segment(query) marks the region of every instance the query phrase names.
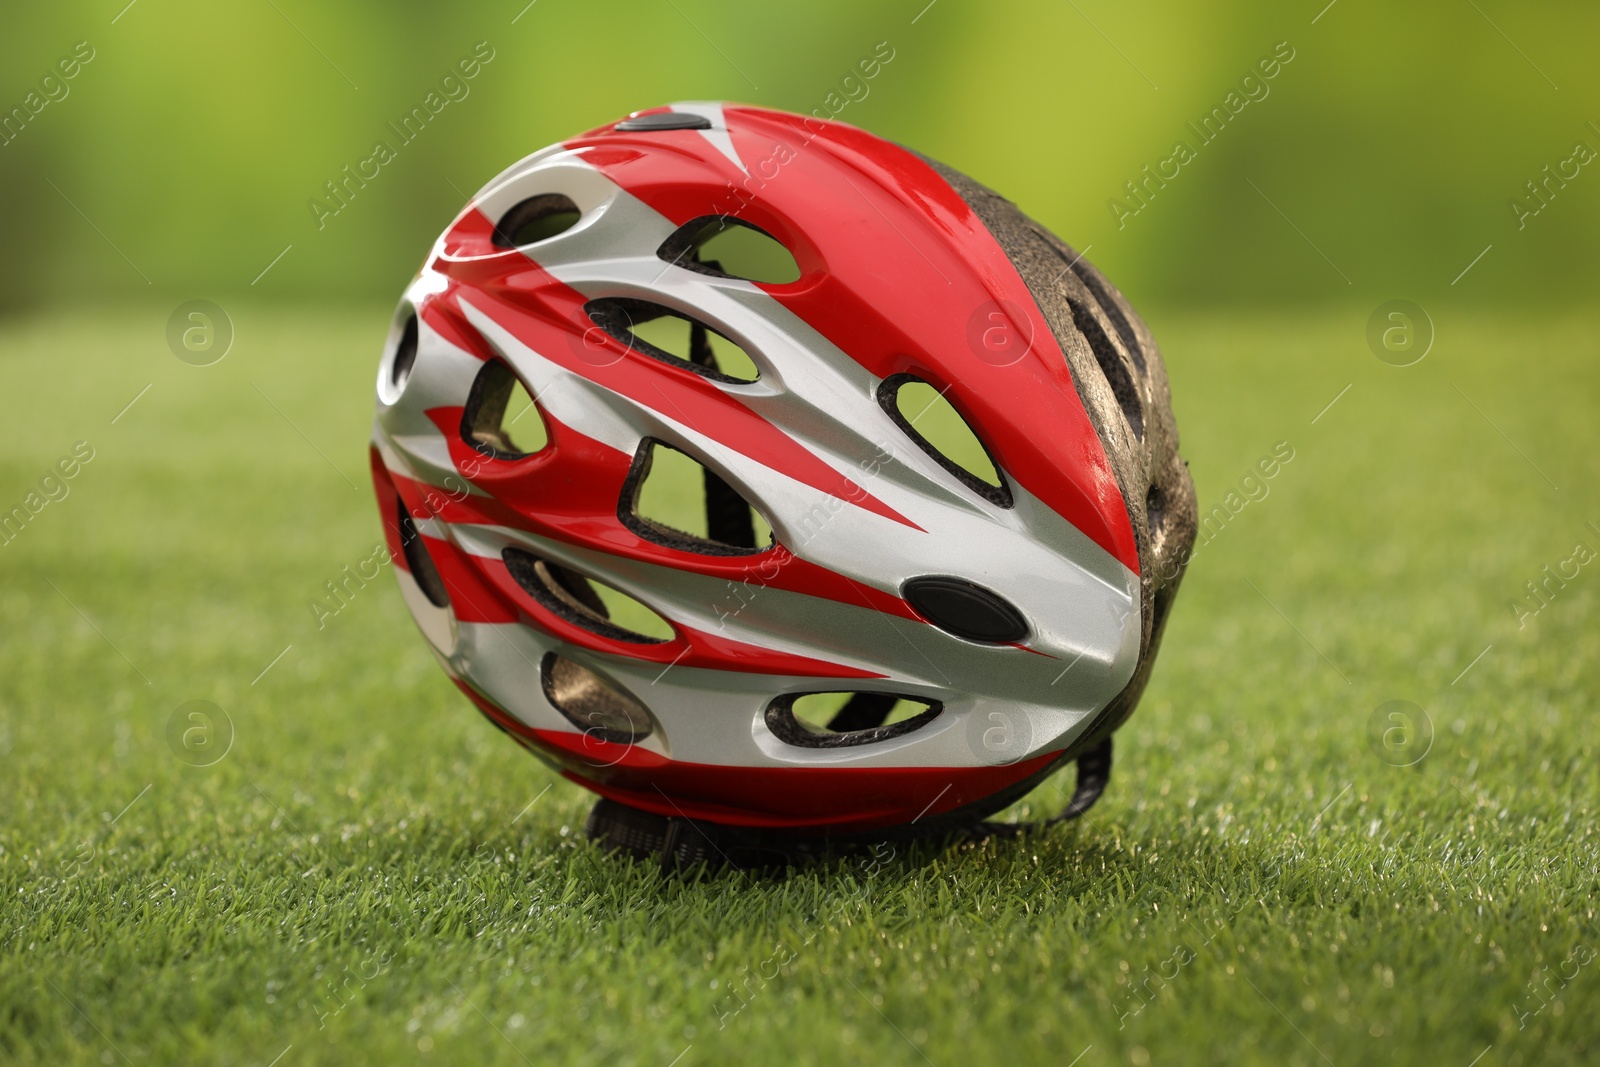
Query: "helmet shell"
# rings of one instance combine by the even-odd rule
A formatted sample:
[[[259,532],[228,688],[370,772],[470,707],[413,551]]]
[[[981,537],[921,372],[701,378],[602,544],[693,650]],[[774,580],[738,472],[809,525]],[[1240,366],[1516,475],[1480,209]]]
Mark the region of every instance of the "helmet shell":
[[[371,457],[375,488],[403,596],[445,672],[486,716],[567,777],[612,800],[661,815],[808,834],[945,826],[996,811],[1058,765],[1109,735],[1138,701],[1195,533],[1195,508],[1156,343],[1120,294],[1073,250],[991,191],[942,165],[846,124],[747,106],[689,102],[644,112],[528,156],[486,184],[441,236],[399,305],[379,370]],[[931,385],[979,440],[994,469],[988,482],[941,452],[896,403],[908,383]],[[707,511],[704,532],[678,529],[641,510],[666,457],[699,465]],[[729,226],[751,231],[792,256],[795,277],[775,281],[736,276],[700,250]],[[798,714],[809,698],[856,693],[821,727]],[[668,351],[647,337],[653,321],[688,325],[685,351]],[[537,412],[507,428],[506,398],[520,384]],[[754,371],[728,374],[714,352],[740,349]],[[530,420],[539,422],[539,448],[518,449]]]

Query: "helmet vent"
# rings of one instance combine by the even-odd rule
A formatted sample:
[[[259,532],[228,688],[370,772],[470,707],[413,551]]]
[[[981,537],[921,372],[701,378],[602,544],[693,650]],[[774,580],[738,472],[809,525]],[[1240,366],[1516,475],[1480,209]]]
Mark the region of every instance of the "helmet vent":
[[[1011,507],[1013,502],[1007,483],[985,447],[967,422],[947,398],[948,388],[941,391],[927,382],[908,374],[898,374],[884,380],[878,388],[879,403],[900,428],[929,455],[966,486],[990,502],[1002,507]]]
[[[520,549],[507,547],[501,555],[512,578],[547,610],[589,631],[614,640],[641,643],[662,643],[676,637],[673,627],[652,609],[631,596],[561,565]]]
[[[678,366],[684,366],[714,380],[734,384],[745,384],[759,379],[759,369],[746,350],[709,325],[666,306],[638,299],[604,298],[589,302],[584,308],[593,322],[620,343],[653,358]]]
[[[1115,299],[1110,294],[1096,271],[1081,261],[1082,257],[1073,267],[1074,272],[1091,292],[1118,334],[1141,374],[1146,372],[1146,362],[1142,347],[1134,330]]]
[[[450,607],[450,600],[443,580],[423,542],[423,538],[403,502],[397,502],[398,522],[403,555],[412,577],[430,603],[439,608]]]
[[[588,668],[555,653],[549,653],[543,659],[540,672],[543,691],[550,704],[589,737],[613,743],[632,744],[654,733],[654,721],[647,708],[634,697]]]
[[[476,450],[497,459],[519,459],[540,451],[548,442],[548,434],[537,406],[526,388],[507,364],[499,359],[485,361],[473,382],[463,412],[461,431],[463,439]]]
[[[581,216],[581,211],[569,197],[561,194],[541,194],[521,201],[508,210],[494,227],[493,242],[495,246],[505,248],[526,246],[554,237],[575,225]]]
[[[658,257],[670,263],[700,273],[718,277],[741,279],[766,284],[789,284],[799,279],[801,272],[793,254],[773,236],[755,225],[731,216],[701,216],[678,228],[658,249]]]
[[[783,742],[801,747],[832,748],[873,743],[904,735],[925,726],[941,713],[942,705],[938,702],[877,692],[824,692],[781,696],[768,707],[764,717],[769,730]]]
[[[691,456],[657,440],[646,437],[641,445],[625,482],[619,503],[619,519],[644,539],[680,550],[717,555],[751,554],[768,548],[772,542],[771,526],[731,485]]]
[[[1123,358],[1090,309],[1078,300],[1069,297],[1068,301],[1072,311],[1075,325],[1088,342],[1108,384],[1125,418],[1136,437],[1142,441],[1144,434],[1143,408],[1137,390]]]
[[[1035,226],[1034,233],[1040,237],[1052,253],[1070,269],[1090,292],[1111,323],[1141,374],[1146,372],[1146,358],[1136,332],[1122,309],[1120,300],[1113,296],[1106,282],[1095,268],[1085,261],[1081,254],[1073,254],[1069,260],[1068,253],[1072,252],[1051,235]]]
[[[419,329],[416,313],[412,312],[407,318],[390,365],[390,380],[396,390],[403,388],[413,369],[418,351]]]
[[[702,115],[680,112],[654,112],[625,119],[615,125],[613,129],[624,132],[643,132],[677,130],[704,130],[713,128],[711,121]]]
[[[1164,530],[1166,518],[1166,502],[1165,495],[1157,484],[1153,483],[1149,487],[1146,497],[1146,506],[1147,520],[1152,540],[1159,540]]]

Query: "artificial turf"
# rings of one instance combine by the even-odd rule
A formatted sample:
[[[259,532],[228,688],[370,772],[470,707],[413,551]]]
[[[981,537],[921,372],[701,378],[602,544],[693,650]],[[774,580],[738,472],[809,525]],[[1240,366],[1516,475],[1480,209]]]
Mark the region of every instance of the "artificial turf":
[[[1596,617],[1600,567],[1591,562],[1516,613],[1526,583],[1600,545],[1596,504],[1600,321],[1592,316],[1434,308],[1439,340],[1415,367],[1380,364],[1363,342],[1368,309],[1152,315],[1168,357],[1184,444],[1204,505],[1247,499],[1194,558],[1144,704],[1120,735],[1112,788],[1084,822],[1013,843],[881,851],[775,877],[733,873],[683,880],[597,853],[580,832],[590,800],[489,727],[447,682],[425,651],[386,570],[333,617],[309,609],[326,581],[370,558],[380,530],[364,467],[372,380],[388,311],[237,306],[234,350],[213,367],[186,366],[166,350],[166,306],[36,317],[0,325],[0,509],[18,503],[81,440],[94,456],[0,553],[0,1060],[17,1063],[602,1063],[1149,1064],[1587,1063],[1597,1055]],[[231,748],[206,767],[180,741],[194,700],[213,702],[232,724]],[[1047,814],[1071,788],[1070,770],[1039,789],[1015,814]],[[1381,713],[1395,699],[1423,709],[1432,740]],[[1264,486],[1242,480],[1283,441],[1293,455]],[[222,720],[190,742],[227,740]]]

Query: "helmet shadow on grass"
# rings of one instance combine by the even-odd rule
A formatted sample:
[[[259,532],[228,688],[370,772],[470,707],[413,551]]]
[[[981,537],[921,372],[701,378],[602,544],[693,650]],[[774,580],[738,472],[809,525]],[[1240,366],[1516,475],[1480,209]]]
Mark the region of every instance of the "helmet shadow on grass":
[[[1293,905],[1301,896],[1295,885],[1305,875],[1286,868],[1281,855],[1258,843],[1184,836],[1176,826],[1171,833],[1134,835],[1126,824],[1107,819],[1062,825],[1032,826],[1006,837],[958,835],[818,848],[790,862],[748,866],[702,860],[683,867],[663,867],[659,857],[632,856],[592,844],[582,865],[599,893],[624,881],[642,898],[687,903],[708,893],[725,902],[727,890],[744,890],[758,900],[805,899],[835,907],[861,902],[875,908],[910,909],[923,918],[956,917],[995,906],[1047,911],[1067,907],[1148,908],[1152,902],[1179,912],[1208,901],[1203,911],[1229,911],[1232,904],[1272,890]],[[1333,903],[1311,895],[1303,903],[1320,909]],[[754,907],[752,921],[767,922],[763,908]],[[739,926],[732,912],[723,919]]]
[[[1022,824],[979,824],[942,833],[873,840],[750,839],[742,842],[696,840],[684,845],[681,840],[648,851],[617,846],[613,840],[591,839],[595,862],[603,869],[658,873],[662,884],[724,884],[734,881],[774,887],[803,882],[842,887],[873,880],[887,887],[915,880],[930,872],[979,863],[996,868],[996,872],[1024,865],[1037,872],[1041,857],[1049,857],[1051,867],[1064,874],[1076,868],[1112,873],[1138,866],[1117,843],[1089,826]]]

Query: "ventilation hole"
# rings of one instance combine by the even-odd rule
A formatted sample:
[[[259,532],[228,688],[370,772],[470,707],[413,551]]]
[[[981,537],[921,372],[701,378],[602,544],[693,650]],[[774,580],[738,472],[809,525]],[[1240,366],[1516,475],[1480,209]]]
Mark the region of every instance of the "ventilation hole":
[[[685,366],[705,376],[722,382],[742,384],[758,380],[759,369],[744,349],[709,326],[665,306],[637,299],[605,298],[589,302],[585,308],[593,322],[616,340],[641,353],[677,366]]]
[[[512,389],[506,403],[501,428],[501,436],[524,454],[532,454],[541,450],[548,444],[548,433],[537,405],[520,379],[514,379]]]
[[[1146,371],[1145,357],[1136,332],[1122,310],[1119,302],[1111,293],[1105,281],[1095,268],[1078,254],[1068,255],[1071,248],[1064,250],[1053,236],[1035,227],[1034,231],[1044,242],[1052,253],[1070,269],[1088,289],[1111,323],[1141,373]]]
[[[928,383],[909,374],[898,374],[884,380],[879,386],[878,397],[881,406],[904,432],[944,468],[978,494],[998,506],[1012,507],[1012,498],[1007,483],[981,441],[945,395]]]
[[[1146,371],[1145,357],[1136,332],[1122,311],[1117,300],[1110,294],[1103,281],[1094,269],[1080,260],[1073,268],[1074,272],[1092,293],[1112,324],[1141,373]]]
[[[390,378],[395,389],[403,388],[414,366],[418,349],[418,323],[416,315],[412,313],[408,317],[391,363]]]
[[[1152,483],[1147,491],[1146,500],[1147,520],[1152,540],[1158,540],[1164,528],[1166,517],[1166,504],[1165,495],[1157,484]]]
[[[528,198],[516,204],[503,215],[494,230],[493,243],[499,247],[520,247],[548,239],[572,227],[581,218],[581,211],[569,197],[561,194],[543,194]]]
[[[797,697],[792,707],[795,718],[813,730],[821,732],[846,733],[892,725],[915,717],[928,709],[929,703],[877,692],[856,692],[852,693],[814,693]]]
[[[713,329],[690,320],[672,315],[664,315],[653,320],[636,324],[634,331],[635,337],[680,359],[685,359],[700,367],[719,372],[724,379],[736,382],[753,382],[759,378],[759,370],[745,350]],[[709,356],[705,355],[709,346]]]
[[[1075,325],[1086,338],[1122,412],[1136,437],[1142,440],[1144,435],[1142,404],[1130,374],[1115,346],[1101,327],[1099,321],[1085,305],[1069,298]]]
[[[617,589],[553,562],[516,548],[506,548],[501,555],[513,579],[547,609],[567,620],[601,636],[615,640],[646,643],[660,643],[673,639],[677,634],[667,621],[643,603]]]
[[[443,580],[427,551],[421,535],[403,502],[398,502],[398,521],[403,554],[411,575],[430,603],[439,608],[449,608],[450,600]]]
[[[669,263],[712,276],[737,278],[767,284],[787,284],[797,280],[802,274],[795,258],[783,244],[759,227],[731,216],[705,216],[690,221],[668,238],[658,250],[658,256]]]
[[[463,410],[461,429],[463,439],[478,451],[498,459],[519,459],[539,451],[548,443],[548,434],[540,412],[525,387],[506,363],[496,358],[485,362],[475,378]]]
[[[718,555],[750,554],[765,549],[773,542],[770,524],[721,477],[685,453],[648,437],[642,443],[624,485],[619,506],[619,519],[646,540],[683,550]]]
[[[943,395],[931,385],[922,381],[913,380],[904,383],[896,393],[896,408],[913,430],[945,457],[991,487],[999,487],[1001,480],[992,460],[971,428]]]
[[[648,709],[633,696],[591,670],[555,653],[548,653],[541,663],[541,681],[546,698],[565,717],[590,737],[614,743],[631,744],[650,736],[656,727]]]
[[[781,696],[769,706],[764,717],[769,730],[784,743],[808,748],[833,748],[873,743],[904,735],[924,726],[940,714],[943,705],[935,701],[875,692],[830,692]]]

